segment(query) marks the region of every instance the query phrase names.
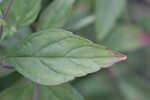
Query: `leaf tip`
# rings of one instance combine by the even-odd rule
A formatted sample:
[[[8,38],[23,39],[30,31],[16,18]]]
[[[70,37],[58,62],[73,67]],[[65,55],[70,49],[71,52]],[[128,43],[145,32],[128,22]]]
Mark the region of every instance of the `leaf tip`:
[[[106,49],[110,51],[114,54],[112,55],[114,55],[118,57],[118,59],[115,63],[126,60],[127,58],[127,56],[119,52],[111,50],[108,48]]]
[[[111,52],[116,55],[118,57],[119,57],[117,61],[115,63],[126,60],[127,58],[127,56],[121,53],[114,51]]]

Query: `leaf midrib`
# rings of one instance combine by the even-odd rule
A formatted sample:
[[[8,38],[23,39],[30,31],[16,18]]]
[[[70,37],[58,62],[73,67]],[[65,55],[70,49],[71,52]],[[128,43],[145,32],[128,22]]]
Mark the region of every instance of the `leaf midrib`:
[[[104,56],[90,57],[78,57],[64,56],[5,56],[5,58],[63,58],[70,59],[68,58],[72,59],[70,58],[75,59],[94,59],[107,58],[117,58],[115,57],[120,58],[122,57],[117,56]]]

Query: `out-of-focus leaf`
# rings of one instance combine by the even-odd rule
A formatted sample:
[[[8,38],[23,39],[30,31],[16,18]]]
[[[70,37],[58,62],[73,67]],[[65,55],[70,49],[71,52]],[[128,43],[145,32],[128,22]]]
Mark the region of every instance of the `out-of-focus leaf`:
[[[75,30],[76,31],[81,29],[85,27],[90,25],[90,24],[94,23],[95,19],[95,16],[91,15],[87,16],[83,18],[79,19],[79,21],[78,21],[69,27],[70,30]]]
[[[75,90],[69,85],[67,84],[63,84],[65,85],[56,86],[52,87],[38,86],[38,88],[35,92],[37,93],[37,97],[35,97],[39,100],[84,100],[82,96]],[[0,96],[1,100],[33,100],[34,96],[34,84],[32,83],[27,82],[20,84],[16,84],[16,85],[12,87],[7,89],[0,94]]]
[[[90,0],[85,0],[87,1],[82,0],[78,0],[77,2],[76,0],[75,6],[74,4],[73,9],[71,15],[65,25],[64,28],[68,30],[74,30],[72,31],[77,30],[78,30],[85,26],[87,26],[86,22],[87,23],[89,23],[89,19],[91,23],[91,19],[93,19],[93,14],[92,16],[90,11],[91,9],[91,4]],[[92,21],[93,23],[93,20]]]
[[[16,22],[19,26],[23,26],[30,25],[36,18],[40,10],[41,0],[14,0],[14,3],[12,7],[12,12],[15,16]]]
[[[38,14],[39,10],[40,10],[40,6],[41,0],[14,0],[13,4],[11,8],[11,11],[8,13],[10,13],[7,19],[7,20],[11,21],[9,20],[15,20],[17,26],[25,26],[31,24],[35,19]],[[8,2],[10,2],[9,0],[5,0],[2,4],[2,7],[1,7],[4,11],[8,6]]]
[[[139,25],[140,25],[141,29],[142,28],[149,33],[150,33],[150,26],[149,28],[150,24],[150,18],[148,17],[149,18],[144,17],[146,18],[140,18],[137,20]]]
[[[9,12],[7,17],[6,17],[5,21],[7,25],[3,26],[3,33],[2,38],[6,37],[7,36],[11,36],[21,28],[26,26],[32,24],[35,19],[36,19],[38,14],[40,10],[41,0],[14,0],[14,1]],[[7,9],[8,5],[8,3],[11,1],[9,0],[4,0],[4,2],[0,3],[0,10],[1,8],[4,12]]]
[[[68,17],[71,10],[73,4],[75,0],[54,0],[56,1],[52,1],[54,2],[46,8],[42,13],[40,17],[38,22],[37,29],[38,30],[50,28],[59,28],[63,26],[64,26],[65,23]]]
[[[125,80],[120,81],[120,87],[121,91],[124,95],[124,97],[128,100],[149,100],[150,96],[149,94],[150,92],[150,86],[145,82],[141,79],[135,76],[136,77],[129,78]]]
[[[12,23],[15,25],[20,27],[21,26],[26,26],[31,24],[36,18],[39,12],[41,3],[41,0],[14,0],[13,5],[12,3],[11,11],[9,13],[7,20],[8,22],[12,21],[10,22],[14,21],[16,23]],[[11,1],[9,0],[3,0],[5,1],[0,4],[0,8],[3,9],[4,12],[8,6],[8,3]]]
[[[76,79],[74,83],[73,81],[73,86],[74,86],[82,93],[86,100],[121,100],[121,96],[119,96],[119,92],[114,86],[112,81],[105,72],[101,71],[99,74],[99,72],[93,75],[91,75],[87,77],[82,78],[77,80]]]
[[[2,17],[2,12],[0,8],[0,17]]]
[[[2,19],[0,17],[0,25],[6,25],[6,22]]]
[[[39,86],[39,100],[84,100],[82,96],[71,86],[68,84],[64,84],[60,85],[51,87]]]
[[[19,29],[15,34],[11,36],[7,36],[7,38],[5,38],[2,40],[0,40],[0,47],[1,45],[0,50],[0,55],[4,55],[8,53],[7,51],[12,48],[19,42],[21,42],[19,41],[25,38],[25,37],[31,33],[32,33],[31,28],[29,27],[23,27]],[[4,32],[3,34],[5,34]]]
[[[44,9],[54,0],[42,0],[42,8],[41,8],[43,12],[43,8]]]
[[[122,51],[126,51],[133,50],[142,46],[142,40],[141,42],[142,38],[141,40],[142,33],[140,29],[138,27],[132,26],[122,25],[124,26],[118,26],[104,39],[103,44],[112,49]]]
[[[97,42],[95,29],[94,24],[95,23],[91,24],[90,24],[83,28],[75,31],[75,35],[76,34],[80,36],[88,39],[94,42]],[[91,35],[91,33],[92,33],[92,34]]]
[[[8,53],[7,55],[3,57],[3,59],[6,63],[11,64],[16,68],[16,70],[23,74],[26,78],[27,77],[32,80],[41,84],[48,85],[54,85],[59,84],[72,80],[76,77],[87,75],[88,73],[92,73],[97,71],[103,68],[110,66],[115,63],[126,59],[126,56],[114,51],[112,51],[107,48],[100,45],[95,44],[88,40],[72,34],[73,33],[60,29],[49,29],[47,30],[38,32],[31,35],[25,39],[19,44],[17,46],[14,50],[15,51],[11,50],[12,53]]]
[[[8,76],[0,77],[0,94],[1,92],[2,91],[7,88],[10,87],[17,82],[20,81],[21,77],[21,75],[19,73],[15,72],[12,73],[7,75]]]
[[[0,77],[3,77],[15,71],[12,69],[0,68]]]
[[[33,90],[34,84],[29,83],[26,83],[22,84],[16,84],[16,85],[12,87],[7,89],[0,93],[0,96],[1,100],[18,100],[16,99],[21,100],[32,100],[33,92]]]
[[[99,39],[103,39],[111,30],[114,26],[116,22],[116,21],[121,14],[125,6],[126,2],[125,0],[96,0],[96,29],[98,36]]]

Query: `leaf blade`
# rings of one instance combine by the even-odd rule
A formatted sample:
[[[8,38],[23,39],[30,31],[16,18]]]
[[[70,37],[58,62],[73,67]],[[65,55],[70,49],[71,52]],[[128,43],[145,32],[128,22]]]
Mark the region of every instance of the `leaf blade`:
[[[62,85],[50,87],[38,85],[37,89],[36,93],[37,91],[37,98],[40,100],[84,100],[82,96],[72,87],[68,84],[62,84]],[[34,84],[30,82],[27,82],[23,83],[16,84],[12,87],[7,89],[0,94],[0,96],[1,100],[33,100],[32,97],[33,99],[34,89]]]
[[[38,22],[37,29],[38,30],[50,28],[59,28],[63,26],[64,25],[66,21],[69,16],[69,14],[73,4],[74,4],[75,0],[56,0],[44,10],[41,15]]]
[[[32,80],[41,84],[48,85],[55,85],[63,83],[72,80],[76,77],[78,77],[86,75],[89,73],[95,72],[101,69],[102,68],[107,67],[119,61],[125,60],[126,56],[121,54],[117,52],[112,51],[102,46],[97,45],[88,40],[72,34],[73,33],[64,30],[58,29],[49,29],[44,31],[38,32],[28,37],[19,44],[15,51],[4,58],[5,62],[12,64],[16,69],[18,71],[28,78]]]

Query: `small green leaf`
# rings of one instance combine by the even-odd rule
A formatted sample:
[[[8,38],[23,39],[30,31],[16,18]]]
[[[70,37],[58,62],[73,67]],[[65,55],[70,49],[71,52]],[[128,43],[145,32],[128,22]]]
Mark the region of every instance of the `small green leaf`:
[[[68,84],[64,84],[59,86],[49,87],[41,86],[39,85],[36,92],[37,92],[37,96],[38,100],[84,100],[82,96],[74,89]],[[34,85],[33,83],[25,82],[27,83],[17,84],[16,85],[12,87],[7,89],[0,94],[0,99],[3,100],[33,100],[34,92]]]
[[[11,48],[13,48],[19,41],[20,43],[20,40],[24,39],[26,36],[32,33],[32,31],[30,27],[21,27],[23,28],[19,28],[19,30],[16,30],[18,31],[14,33],[16,34],[12,34],[8,32],[9,33],[5,33],[6,31],[3,33],[5,35],[2,37],[6,36],[8,37],[3,40],[0,40],[0,44],[3,48],[0,49],[0,55],[1,53],[4,54],[2,51],[6,51],[10,49]],[[10,32],[12,32],[11,30]],[[4,49],[6,50],[3,50]]]
[[[41,0],[14,0],[14,3],[12,7],[13,14],[15,15],[16,23],[20,25],[21,26],[26,26],[31,24],[36,18],[40,10]]]
[[[128,25],[120,25],[122,26],[117,26],[112,32],[112,33],[107,36],[105,40],[104,38],[103,44],[110,48],[114,50],[125,51],[133,50],[134,49],[138,48],[142,46],[141,36],[141,32],[139,28],[134,26]]]
[[[78,77],[86,75],[86,74],[95,72],[101,69],[102,68],[107,67],[119,61],[125,60],[127,56],[120,54],[120,53],[109,50],[109,49],[99,45],[97,45],[88,40],[82,38],[78,36],[74,35],[70,32],[64,30],[58,29],[47,29],[49,30],[41,31],[31,35],[24,40],[16,47],[14,51],[11,50],[12,53],[7,55],[3,59],[6,63],[11,64],[15,67],[17,71],[21,73],[26,77],[32,80],[41,84],[48,85],[55,85],[59,84],[72,80],[76,77]]]
[[[103,39],[110,31],[114,26],[116,22],[116,21],[121,14],[121,12],[122,12],[124,8],[126,3],[125,0],[96,0],[96,28],[98,36],[98,38]]]
[[[33,23],[35,19],[36,19],[38,14],[40,10],[41,0],[14,0],[13,4],[12,5],[10,10],[9,11],[8,15],[5,20],[5,23],[8,25],[3,26],[3,30],[2,39],[3,39],[8,36],[12,36],[14,33],[18,32],[19,29],[23,27],[25,27]],[[8,5],[8,2],[9,4],[10,0],[5,0],[1,3],[0,4],[0,10],[1,8],[3,12],[4,11],[7,9]]]
[[[6,25],[6,22],[2,19],[0,17],[0,25]]]
[[[58,28],[62,27],[65,23],[68,17],[73,4],[75,0],[55,0],[52,4],[45,9],[46,10],[42,12],[44,13],[42,13],[38,22],[37,30],[38,28],[38,30],[50,28]]]
[[[14,1],[7,17],[7,21],[6,21],[9,25],[10,23],[17,26],[18,27],[26,26],[31,24],[36,18],[40,10],[41,4],[41,0],[14,0]],[[4,12],[8,6],[8,2],[9,4],[10,0],[4,0],[0,6],[0,9],[1,7]]]

